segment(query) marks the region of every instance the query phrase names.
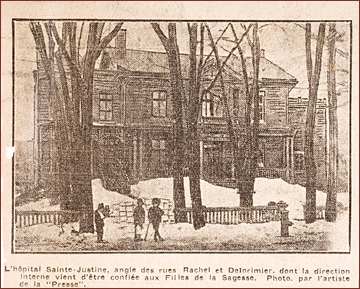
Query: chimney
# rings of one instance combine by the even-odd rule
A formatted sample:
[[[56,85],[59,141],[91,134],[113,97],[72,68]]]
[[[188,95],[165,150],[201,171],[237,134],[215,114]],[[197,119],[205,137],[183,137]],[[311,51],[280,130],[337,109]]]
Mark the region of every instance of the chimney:
[[[121,59],[124,59],[126,55],[126,29],[121,29],[118,33],[117,37],[115,38],[115,42],[116,56]]]
[[[265,58],[265,49],[261,49],[260,52],[260,57]]]

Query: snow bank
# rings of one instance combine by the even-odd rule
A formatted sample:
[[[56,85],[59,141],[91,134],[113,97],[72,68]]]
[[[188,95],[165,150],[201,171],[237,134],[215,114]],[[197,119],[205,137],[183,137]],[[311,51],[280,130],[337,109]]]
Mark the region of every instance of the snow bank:
[[[201,184],[202,199],[203,205],[209,207],[223,207],[227,206],[231,207],[239,205],[239,195],[237,194],[235,189],[231,189],[213,185],[203,180],[201,180],[200,186]],[[141,197],[145,199],[150,199],[156,197],[160,198],[165,199],[173,200],[173,178],[158,178],[145,181],[141,181],[137,184],[131,187],[131,194],[135,197]],[[189,179],[187,176],[184,180],[185,195],[186,201],[186,206],[191,206],[191,200],[189,186]]]
[[[281,200],[286,202],[289,206],[287,209],[290,211],[290,218],[295,219],[303,219],[303,205],[305,205],[306,197],[306,189],[300,185],[294,184],[290,184],[285,181],[281,179],[275,179],[257,178],[255,184],[254,205],[267,205],[268,201],[273,201],[277,202]],[[317,201],[317,206],[325,206],[326,202],[326,193],[318,190],[316,195]],[[349,207],[349,195],[345,193],[339,193],[338,196],[338,201],[345,207]]]
[[[100,179],[92,180],[92,186],[93,196],[94,208],[97,208],[99,203],[104,203],[104,205],[109,205],[111,208],[111,205],[117,204],[125,202],[130,202],[135,201],[130,197],[126,196],[116,192],[107,190],[103,187]],[[50,205],[50,199],[45,198],[35,202],[30,202],[26,204],[16,207],[16,210],[23,211],[29,211],[33,210],[38,211],[53,211],[60,210],[60,205]]]
[[[281,179],[275,179],[257,178],[255,184],[254,205],[266,205],[271,201],[277,202],[281,200],[286,202],[289,206],[290,216],[291,219],[303,219],[303,206],[305,202],[306,189],[298,184],[290,184]],[[211,207],[233,207],[239,205],[239,196],[235,189],[221,187],[209,183],[201,179],[202,202],[204,206]],[[158,178],[139,182],[131,187],[131,196],[136,198],[141,197],[145,199],[159,198],[173,200],[173,178]],[[100,202],[110,206],[121,203],[128,202],[134,202],[133,198],[120,194],[116,192],[107,190],[103,187],[100,179],[96,179],[92,181],[94,208],[96,208]],[[25,211],[30,210],[60,210],[59,205],[51,206],[48,199],[43,199],[36,202],[33,202],[16,207],[17,210]],[[191,207],[191,200],[189,188],[189,177],[184,178],[186,206]],[[340,193],[337,198],[338,202],[342,204],[346,209],[349,205],[349,194],[345,193]],[[326,202],[326,193],[317,190],[317,206],[324,206]]]
[[[94,179],[96,180],[92,180],[92,187],[93,195],[94,209],[96,209],[97,208],[99,203],[104,203],[104,205],[108,205],[111,207],[112,205],[121,203],[126,202],[132,202],[135,200],[132,198],[124,195],[114,191],[110,191],[105,189],[102,185],[101,179]]]
[[[255,184],[254,205],[266,205],[271,201],[277,202],[281,200],[286,202],[289,206],[290,218],[295,219],[299,219],[303,218],[303,207],[305,200],[306,191],[304,187],[296,184],[290,184],[281,179],[256,178]],[[239,196],[234,189],[217,186],[201,180],[201,188],[203,205],[210,207],[231,207],[239,205]],[[140,197],[150,199],[156,197],[173,200],[173,178],[158,178],[139,182],[131,187],[131,194],[135,197]],[[189,189],[189,178],[184,178],[186,206],[191,206],[191,199]],[[317,190],[317,206],[324,206],[326,202],[326,193]],[[348,194],[342,193],[338,195],[338,202],[342,203],[344,207],[348,207],[349,201]]]
[[[27,203],[20,206],[16,206],[16,210],[21,211],[55,211],[60,210],[60,205],[50,205],[50,200],[46,198],[45,198],[38,201],[32,202]]]

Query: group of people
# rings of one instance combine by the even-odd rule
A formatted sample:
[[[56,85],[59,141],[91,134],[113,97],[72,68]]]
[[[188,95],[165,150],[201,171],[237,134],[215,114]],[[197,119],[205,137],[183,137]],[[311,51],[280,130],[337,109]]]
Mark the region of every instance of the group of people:
[[[135,242],[142,241],[146,241],[147,236],[150,224],[152,224],[154,231],[154,239],[156,242],[164,240],[159,233],[159,229],[162,217],[164,215],[164,211],[159,207],[161,202],[159,198],[152,199],[152,207],[149,208],[148,215],[149,224],[148,225],[144,237],[142,236],[143,234],[145,222],[145,216],[144,201],[140,197],[137,201],[137,205],[135,208],[133,213],[135,234],[134,239]],[[97,242],[102,244],[105,223],[104,221],[105,217],[109,216],[109,206],[104,206],[104,204],[100,203],[97,210],[95,212],[95,224],[97,235]]]

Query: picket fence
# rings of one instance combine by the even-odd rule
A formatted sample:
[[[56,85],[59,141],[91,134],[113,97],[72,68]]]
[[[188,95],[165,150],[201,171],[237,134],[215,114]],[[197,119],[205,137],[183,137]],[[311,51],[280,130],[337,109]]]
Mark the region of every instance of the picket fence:
[[[73,221],[78,221],[78,217],[79,213],[75,211],[66,210],[58,211],[19,211],[15,210],[15,223],[16,227],[22,227],[35,225],[40,224],[48,223],[52,223],[56,225],[72,220]]]
[[[274,206],[255,206],[246,208],[244,207],[203,207],[203,213],[204,219],[206,223],[215,224],[224,224],[228,225],[232,224],[249,223],[263,223],[271,221],[280,221],[281,217],[281,211],[285,209],[276,205]],[[193,212],[191,208],[187,208],[182,210],[186,212],[186,220],[188,223],[192,223],[193,217]]]

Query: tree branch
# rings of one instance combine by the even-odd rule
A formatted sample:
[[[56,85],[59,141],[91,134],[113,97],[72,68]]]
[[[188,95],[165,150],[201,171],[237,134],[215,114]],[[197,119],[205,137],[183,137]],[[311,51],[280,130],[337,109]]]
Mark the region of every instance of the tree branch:
[[[244,38],[248,33],[252,25],[249,25],[247,29],[243,34],[237,43],[232,49],[228,55],[225,59],[221,66],[218,70],[218,72],[215,76],[215,77],[207,88],[203,91],[202,95],[204,95],[205,92],[211,90],[215,84],[218,78],[222,72],[227,62],[230,58],[234,52],[238,47],[241,43]]]
[[[49,59],[47,55],[45,40],[41,26],[39,22],[30,22],[29,26],[32,33],[33,34],[36,46],[36,50],[39,52],[42,63],[46,74],[50,82],[51,77],[51,74],[49,68]]]
[[[84,25],[84,23],[83,21],[80,29],[80,32],[78,40],[77,48],[78,62],[77,64],[79,68],[80,64],[80,51],[81,41],[83,29]]]
[[[117,23],[117,24],[112,31],[101,40],[96,49],[95,60],[99,57],[101,53],[106,47],[114,38],[118,33],[120,31],[123,24],[123,22],[119,22],[121,23]]]
[[[222,37],[225,33],[230,25],[230,22],[222,32],[218,38],[215,42],[215,45],[219,44],[218,43],[222,38]],[[213,52],[213,49],[206,57],[204,61],[203,60],[203,65],[202,70],[206,65]]]
[[[165,35],[160,26],[158,23],[151,23],[151,25],[161,41],[166,51],[168,51],[169,47],[169,40]]]
[[[65,45],[63,41],[60,37],[58,33],[57,29],[54,23],[51,20],[50,25],[51,29],[57,43],[61,49],[62,54],[63,54],[68,65],[70,69],[78,79],[80,83],[81,81],[81,74],[75,63],[74,63],[66,49]]]
[[[243,52],[240,45],[239,47],[238,45],[238,50],[242,67],[242,72],[245,86],[246,100],[245,120],[245,125],[246,127],[250,127],[251,117],[250,119],[251,107],[251,102],[252,100],[250,91],[249,87],[249,83],[247,69],[245,58]],[[233,25],[231,24],[232,31],[236,42],[238,42],[238,39],[237,34]]]

